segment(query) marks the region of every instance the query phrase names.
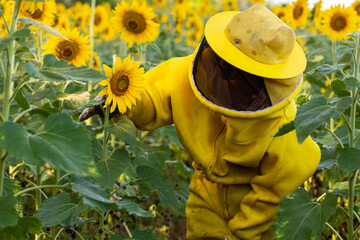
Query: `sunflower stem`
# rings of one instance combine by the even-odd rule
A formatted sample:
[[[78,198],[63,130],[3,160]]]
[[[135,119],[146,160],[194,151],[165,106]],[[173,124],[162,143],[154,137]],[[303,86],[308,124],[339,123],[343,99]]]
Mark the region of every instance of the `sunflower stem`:
[[[15,40],[10,42],[10,43],[7,49],[7,60],[6,77],[4,78],[3,89],[3,102],[2,117],[2,121],[4,122],[8,121],[9,117],[10,107],[10,98],[12,90],[11,86],[12,74],[15,56]],[[3,194],[3,184],[5,173],[4,175],[5,169],[5,163],[7,154],[3,148],[0,148],[0,158],[1,156],[0,163],[0,198]],[[13,34],[16,30],[19,11],[21,0],[15,2],[12,17],[11,25],[9,33],[9,36]]]

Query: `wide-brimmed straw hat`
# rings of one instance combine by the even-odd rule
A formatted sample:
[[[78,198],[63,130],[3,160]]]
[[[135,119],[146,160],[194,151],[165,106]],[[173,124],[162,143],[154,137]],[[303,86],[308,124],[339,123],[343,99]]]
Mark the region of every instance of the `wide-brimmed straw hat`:
[[[296,36],[294,31],[263,5],[256,4],[245,11],[234,11],[218,13],[209,19],[205,26],[205,36],[207,41],[216,54],[232,65],[247,72],[264,77],[271,78],[282,79],[294,77],[300,75],[304,70],[306,66],[306,57],[301,47],[296,41]]]

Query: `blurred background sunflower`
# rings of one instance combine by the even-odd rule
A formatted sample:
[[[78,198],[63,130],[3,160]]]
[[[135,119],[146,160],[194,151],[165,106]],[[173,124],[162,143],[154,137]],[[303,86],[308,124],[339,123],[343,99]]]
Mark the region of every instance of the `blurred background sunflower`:
[[[336,40],[340,41],[346,38],[346,34],[351,33],[357,31],[357,15],[354,9],[350,7],[346,8],[343,6],[338,5],[334,7],[333,6],[329,9],[324,11],[323,16],[322,24],[323,24],[322,28],[323,32],[332,40],[336,41]]]
[[[92,46],[89,44],[89,37],[81,35],[76,28],[72,30],[68,29],[64,29],[60,30],[61,34],[68,39],[65,39],[51,34],[50,37],[47,41],[42,47],[45,51],[42,55],[52,54],[56,56],[59,60],[62,59],[66,61],[70,64],[77,66],[81,66],[86,64],[86,63],[90,58],[91,50]]]
[[[140,5],[137,1],[133,1],[131,5],[123,0],[122,2],[117,4],[114,11],[115,15],[112,21],[116,30],[121,33],[120,39],[125,41],[130,48],[134,42],[138,45],[142,43],[150,42],[156,39],[159,34],[159,24],[153,21],[156,17],[156,16],[152,9],[144,4]]]
[[[306,25],[307,20],[310,10],[308,6],[308,1],[306,0],[298,0],[290,5],[289,6],[289,10],[290,14],[287,14],[286,17],[285,21],[294,29],[298,28],[303,29]]]
[[[144,68],[140,68],[140,62],[135,62],[129,55],[122,61],[118,56],[116,59],[112,69],[104,63],[103,68],[105,72],[105,76],[109,77],[98,84],[106,87],[98,94],[99,96],[108,95],[104,105],[104,107],[111,105],[110,112],[113,112],[117,107],[120,113],[125,113],[127,109],[132,110],[131,109],[136,103],[136,99],[140,99],[141,94],[143,90],[144,72]]]
[[[56,7],[55,0],[45,0],[44,2],[30,1],[22,1],[20,5],[19,14],[20,17],[26,17],[34,19],[34,20],[42,22],[48,25],[52,25],[53,20]]]

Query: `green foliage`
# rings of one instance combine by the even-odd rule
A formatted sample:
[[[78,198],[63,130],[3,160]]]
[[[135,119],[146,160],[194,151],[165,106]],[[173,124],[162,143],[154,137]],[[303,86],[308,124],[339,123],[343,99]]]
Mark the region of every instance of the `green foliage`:
[[[44,65],[38,69],[34,64],[30,62],[26,64],[26,70],[28,74],[32,77],[37,78],[41,78],[50,81],[64,81],[68,80],[89,81],[97,81],[101,80],[106,79],[106,76],[100,72],[84,66],[78,67],[69,64],[63,60],[57,60],[55,56],[49,54],[44,57]]]
[[[284,197],[281,201],[277,217],[277,221],[274,226],[274,230],[275,238],[280,240],[285,239],[303,240],[304,239],[318,239],[323,231],[326,221],[336,212],[336,195],[330,194],[320,203],[311,201],[307,192],[301,188]]]
[[[0,208],[0,217],[1,215],[0,222],[0,228],[4,228],[4,227],[16,225],[18,221],[18,215],[15,207],[16,203],[17,203],[15,198],[10,194],[8,194],[8,195],[0,197],[0,203],[1,201]]]
[[[41,232],[42,230],[42,225],[40,221],[40,220],[35,217],[21,217],[23,218],[19,218],[18,224],[14,226],[9,226],[0,230],[0,239],[15,240],[25,240],[29,239],[29,234],[37,234]]]
[[[129,214],[133,214],[142,217],[154,217],[154,215],[149,212],[146,211],[141,208],[140,207],[138,204],[132,201],[124,200],[117,202],[119,209],[125,209]]]
[[[350,147],[346,147],[348,148],[344,148],[339,151],[338,158],[339,165],[340,169],[347,173],[352,172],[356,170],[360,169],[360,150],[356,148]]]
[[[128,119],[121,119],[121,120],[114,124],[115,125],[107,126],[106,130],[113,134],[117,137],[129,144],[132,145],[136,143],[136,129],[133,123]]]
[[[7,122],[0,126],[0,143],[10,154],[31,164],[40,165],[44,162],[49,162],[54,166],[65,171],[83,174],[88,174],[95,165],[91,157],[91,140],[85,128],[70,119],[66,114],[60,113],[53,114],[46,120],[43,131],[33,134],[29,133],[21,126],[12,122]]]
[[[44,226],[54,226],[59,225],[66,226],[70,226],[74,224],[78,216],[84,209],[81,199],[78,194],[74,194],[70,195],[69,193],[63,192],[54,197],[48,198],[50,199],[45,200],[36,212],[36,216],[40,219]]]

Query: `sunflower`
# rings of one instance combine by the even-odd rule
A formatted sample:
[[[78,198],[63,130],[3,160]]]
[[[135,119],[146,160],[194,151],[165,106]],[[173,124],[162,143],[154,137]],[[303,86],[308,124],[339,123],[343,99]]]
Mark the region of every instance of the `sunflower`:
[[[327,35],[332,40],[336,41],[336,40],[340,41],[341,40],[346,39],[346,34],[354,32],[357,30],[357,16],[356,12],[351,7],[347,8],[343,6],[337,5],[338,6],[333,6],[329,9],[324,11],[323,16],[322,27],[323,33]]]
[[[323,15],[321,10],[322,4],[322,0],[320,0],[315,4],[314,9],[313,19],[314,27],[321,32],[322,32],[322,26],[321,21],[322,23]]]
[[[52,26],[59,30],[63,29],[67,29],[70,28],[70,22],[69,18],[65,15],[62,15],[62,16],[55,18],[54,21],[55,24],[56,25]]]
[[[286,6],[282,6],[278,5],[272,8],[272,12],[279,18],[284,21],[286,20],[287,16],[289,13],[288,8]]]
[[[155,23],[153,20],[156,16],[152,9],[146,6],[145,4],[141,5],[136,1],[132,2],[131,7],[127,2],[123,1],[120,3],[118,3],[114,11],[115,15],[113,20],[114,22],[114,26],[121,34],[120,39],[125,41],[130,48],[133,44],[134,41],[139,45],[146,42],[155,40],[159,34],[159,24]]]
[[[27,1],[22,1],[20,5],[20,8],[19,13],[20,17],[27,17],[44,23],[48,25],[52,25],[52,20],[54,17],[54,15],[56,7],[55,0],[46,0],[45,2]]]
[[[223,7],[223,11],[235,11],[239,10],[238,8],[237,1],[235,0],[223,0],[222,7]]]
[[[92,47],[89,43],[89,38],[82,35],[81,36],[79,32],[76,28],[71,31],[70,29],[64,29],[60,30],[61,34],[68,39],[66,39],[52,35],[50,35],[50,39],[46,40],[48,42],[41,47],[46,50],[42,55],[51,54],[55,55],[59,59],[63,59],[69,63],[76,66],[80,66],[85,65],[85,63],[90,57]]]
[[[101,71],[100,65],[101,67],[101,62],[99,56],[98,57],[97,52],[93,52],[93,66],[90,66],[90,57],[89,59],[86,63],[86,65],[94,69],[94,70]]]
[[[308,6],[308,1],[306,0],[297,0],[297,1],[290,5],[290,13],[285,20],[286,22],[290,23],[290,25],[293,29],[300,28],[304,28],[306,24],[308,15],[309,15],[310,10]]]
[[[117,34],[114,29],[113,27],[108,24],[104,30],[103,31],[100,37],[102,40],[109,41],[113,40],[117,38]]]
[[[136,103],[136,99],[140,99],[141,95],[143,91],[144,72],[144,68],[140,68],[140,62],[135,63],[133,59],[129,56],[125,57],[123,63],[119,57],[116,58],[115,63],[112,69],[103,63],[104,72],[108,79],[102,81],[98,84],[106,87],[98,94],[99,96],[108,95],[104,105],[104,107],[111,105],[110,112],[113,112],[117,107],[120,113],[125,113],[127,109],[132,110],[131,109]]]
[[[251,4],[253,4],[253,5],[258,3],[259,4],[264,4],[264,0],[251,0]]]
[[[94,35],[96,36],[105,29],[108,24],[108,12],[105,6],[100,5],[95,8],[94,17]]]
[[[351,8],[353,8],[356,12],[358,17],[360,18],[360,0],[356,0],[351,6]]]

